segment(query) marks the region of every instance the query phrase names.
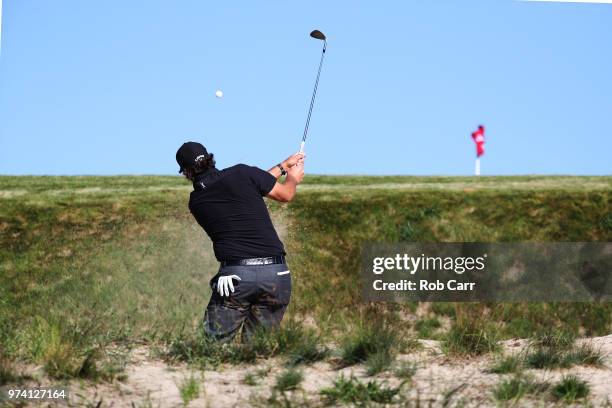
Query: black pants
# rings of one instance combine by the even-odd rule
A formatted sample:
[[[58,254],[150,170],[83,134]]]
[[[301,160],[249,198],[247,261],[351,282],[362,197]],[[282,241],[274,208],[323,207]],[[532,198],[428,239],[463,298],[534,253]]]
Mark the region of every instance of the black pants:
[[[260,326],[271,328],[279,326],[290,300],[291,294],[291,278],[289,270],[286,264],[274,264],[270,265],[244,266],[231,266],[221,267],[218,273],[211,279],[210,284],[213,292],[204,316],[204,328],[207,335],[223,341],[232,339],[242,327],[244,337],[248,337]],[[217,291],[217,281],[219,276],[238,275],[242,280],[233,280],[235,291],[228,296],[221,296]]]

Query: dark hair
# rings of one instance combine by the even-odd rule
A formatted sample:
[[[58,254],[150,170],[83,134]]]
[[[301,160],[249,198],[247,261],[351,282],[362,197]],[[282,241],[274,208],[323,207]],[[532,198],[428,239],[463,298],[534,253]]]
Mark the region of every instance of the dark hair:
[[[212,168],[214,168],[216,163],[214,159],[214,154],[210,153],[201,156],[197,158],[194,166],[185,168],[182,173],[190,180],[193,180],[197,175],[202,173]]]

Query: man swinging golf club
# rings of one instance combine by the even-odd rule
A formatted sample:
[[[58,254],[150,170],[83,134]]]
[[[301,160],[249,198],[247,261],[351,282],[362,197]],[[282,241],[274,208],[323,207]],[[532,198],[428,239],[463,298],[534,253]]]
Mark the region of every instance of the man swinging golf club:
[[[204,328],[207,335],[221,341],[230,340],[241,330],[246,339],[259,327],[273,328],[279,326],[291,298],[291,275],[285,260],[285,251],[272,223],[263,198],[265,196],[280,202],[289,202],[294,198],[297,186],[304,178],[303,153],[298,153],[266,171],[242,163],[219,171],[215,166],[214,154],[208,152],[202,144],[194,142],[186,142],[177,150],[176,157],[182,174],[193,183],[194,190],[190,194],[189,209],[199,224],[212,240],[215,255],[220,264],[220,269],[210,282],[213,292],[204,316]],[[283,184],[277,181],[282,175],[287,175]]]

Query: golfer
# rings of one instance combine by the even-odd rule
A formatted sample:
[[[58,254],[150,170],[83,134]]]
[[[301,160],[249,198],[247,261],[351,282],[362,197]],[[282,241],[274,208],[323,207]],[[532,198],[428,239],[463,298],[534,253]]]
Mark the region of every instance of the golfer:
[[[190,194],[189,209],[199,224],[212,240],[215,255],[220,264],[219,272],[210,280],[212,295],[204,315],[204,328],[207,335],[221,341],[231,340],[241,329],[243,337],[249,338],[258,327],[278,327],[289,303],[291,295],[291,275],[285,259],[285,250],[272,223],[263,198],[265,196],[280,202],[289,202],[294,198],[297,186],[304,178],[304,154],[298,153],[266,171],[256,167],[240,164],[221,170],[215,167],[214,155],[208,152],[202,144],[194,142],[186,142],[177,150],[176,157],[182,174],[193,183],[194,190]],[[287,175],[283,184],[277,181],[282,175]]]

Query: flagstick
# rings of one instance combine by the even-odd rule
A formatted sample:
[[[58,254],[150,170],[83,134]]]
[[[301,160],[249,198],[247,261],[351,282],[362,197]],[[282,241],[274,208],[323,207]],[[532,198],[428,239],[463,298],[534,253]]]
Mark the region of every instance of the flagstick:
[[[475,174],[476,176],[480,176],[480,160],[477,156],[475,163]]]

